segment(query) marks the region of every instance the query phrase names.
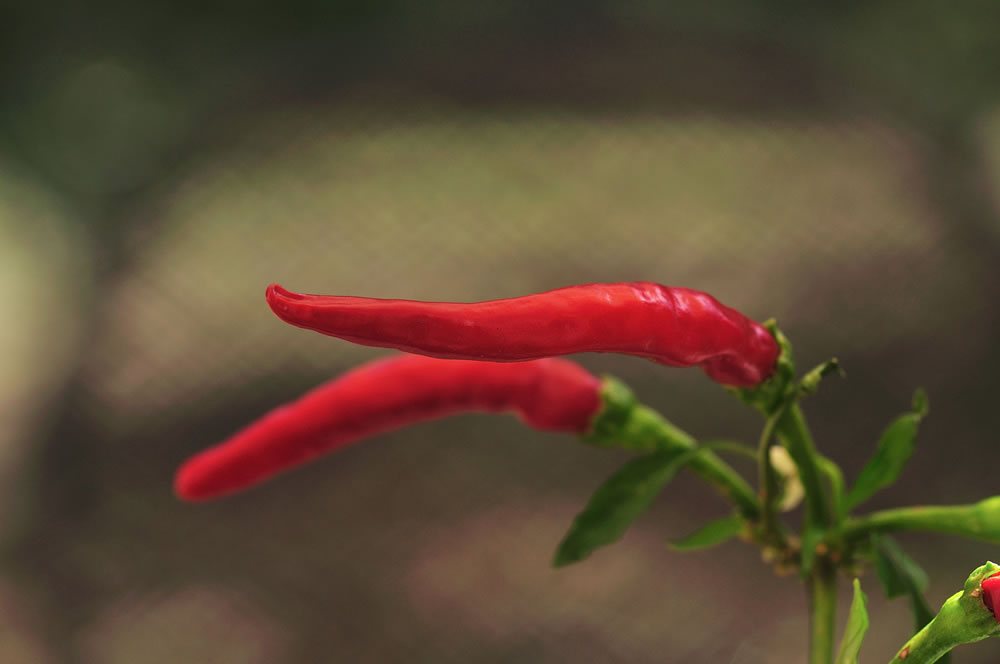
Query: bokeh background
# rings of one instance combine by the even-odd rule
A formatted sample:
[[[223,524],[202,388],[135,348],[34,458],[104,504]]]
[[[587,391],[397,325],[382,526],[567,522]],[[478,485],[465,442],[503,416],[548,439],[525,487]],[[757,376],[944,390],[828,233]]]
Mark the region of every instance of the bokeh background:
[[[268,409],[377,352],[284,326],[265,308],[262,290],[271,280],[305,291],[426,299],[485,300],[589,281],[649,280],[704,289],[759,319],[775,316],[796,343],[802,366],[838,355],[848,371],[806,405],[821,447],[856,474],[886,422],[906,407],[915,386],[928,388],[933,409],[905,478],[870,503],[963,502],[1000,492],[991,463],[1000,422],[995,377],[1000,370],[1000,4],[988,1],[754,2],[415,2],[53,2],[0,5],[0,348],[0,660],[6,663],[623,662],[799,662],[805,648],[805,602],[794,579],[776,579],[749,547],[735,542],[695,557],[671,553],[663,543],[726,511],[718,497],[688,478],[679,478],[619,544],[570,569],[554,571],[548,561],[576,510],[626,456],[522,429],[512,418],[466,416],[386,435],[228,501],[198,506],[179,504],[170,493],[176,464]],[[583,356],[587,368],[617,374],[680,425],[700,436],[756,439],[758,419],[696,371],[672,371],[633,358]],[[931,604],[939,604],[995,547],[912,535],[904,542],[932,574]],[[874,626],[863,653],[867,661],[886,661],[909,634],[905,602],[886,602],[868,574]],[[958,653],[962,662],[997,662],[1000,646],[990,643]]]

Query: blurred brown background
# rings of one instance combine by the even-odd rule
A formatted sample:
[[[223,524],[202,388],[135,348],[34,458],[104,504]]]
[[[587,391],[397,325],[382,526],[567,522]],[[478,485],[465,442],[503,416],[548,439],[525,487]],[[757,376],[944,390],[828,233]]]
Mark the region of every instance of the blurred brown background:
[[[749,547],[733,543],[701,555],[674,555],[663,544],[725,510],[714,494],[686,477],[675,483],[621,543],[568,570],[552,571],[549,558],[578,507],[626,457],[524,430],[509,418],[463,417],[387,435],[228,501],[200,506],[181,505],[170,494],[175,465],[262,412],[377,352],[284,326],[265,307],[262,290],[270,280],[311,292],[460,300],[499,298],[586,281],[649,280],[704,289],[759,319],[776,316],[795,342],[804,367],[837,354],[850,376],[828,382],[807,407],[822,449],[856,474],[886,421],[905,408],[915,386],[927,387],[933,404],[917,454],[900,484],[876,497],[871,508],[914,502],[966,502],[1000,490],[989,462],[1000,421],[994,377],[1000,369],[1000,5],[988,1],[800,3],[687,2],[383,2],[194,3],[97,1],[0,5],[0,281],[4,294],[0,383],[0,662],[113,664],[195,662],[799,662],[805,657],[805,602],[794,579],[775,579]],[[619,375],[678,424],[701,436],[756,439],[758,419],[695,371],[672,371],[636,359],[584,355],[586,367]],[[932,574],[931,603],[938,605],[994,547],[916,535],[903,539]],[[867,662],[887,661],[911,626],[904,600],[887,603],[868,574],[874,628],[862,653]],[[961,662],[997,662],[1000,646],[990,643],[957,654]]]

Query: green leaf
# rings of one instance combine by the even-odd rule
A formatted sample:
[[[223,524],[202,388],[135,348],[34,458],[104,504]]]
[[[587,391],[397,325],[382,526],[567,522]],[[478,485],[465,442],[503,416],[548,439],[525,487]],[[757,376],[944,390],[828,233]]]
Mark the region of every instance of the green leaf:
[[[882,434],[875,454],[862,470],[855,484],[848,493],[846,500],[847,510],[852,509],[867,500],[880,489],[890,485],[896,481],[914,450],[915,440],[920,422],[928,413],[928,404],[926,394],[920,389],[914,394],[912,410],[896,419]]]
[[[685,464],[696,455],[697,451],[662,451],[634,459],[628,462],[596,491],[585,508],[575,519],[568,533],[559,546],[553,562],[557,568],[583,560],[595,550],[620,539],[634,520],[649,507],[653,500]]]
[[[929,399],[924,389],[918,388],[915,392],[911,404],[911,411],[924,418],[929,412]]]
[[[916,592],[923,593],[927,588],[929,581],[926,572],[906,554],[894,539],[886,536],[873,536],[873,550],[876,556],[875,565],[887,597],[891,599]]]
[[[917,632],[933,619],[934,614],[923,595],[929,582],[926,572],[911,558],[905,553],[895,540],[886,536],[873,535],[872,546],[875,557],[875,567],[886,595],[890,599],[906,595],[909,599],[914,621],[914,632]]]
[[[670,547],[676,551],[685,552],[709,548],[721,544],[738,535],[742,531],[744,520],[738,515],[733,515],[710,522],[691,534],[669,543]]]
[[[855,579],[853,583],[853,597],[845,630],[836,659],[836,664],[857,664],[859,652],[864,638],[869,626],[869,619],[866,605],[868,600],[861,588],[859,580]]]

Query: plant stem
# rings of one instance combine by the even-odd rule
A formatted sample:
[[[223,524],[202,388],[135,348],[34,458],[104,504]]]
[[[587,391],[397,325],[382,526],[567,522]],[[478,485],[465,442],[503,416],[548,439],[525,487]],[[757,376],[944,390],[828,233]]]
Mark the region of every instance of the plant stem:
[[[592,431],[583,438],[592,444],[622,448],[641,453],[669,450],[679,452],[700,449],[696,439],[670,422],[655,410],[636,402],[630,390],[618,381],[606,378],[602,390],[604,408],[595,421]],[[713,452],[706,450],[692,458],[688,465],[689,469],[715,487],[733,503],[745,519],[753,520],[759,517],[760,507],[756,493],[746,480],[727,463]]]
[[[777,475],[771,463],[770,454],[776,428],[785,412],[784,408],[768,418],[761,434],[758,446],[758,459],[761,512],[761,532],[765,540],[777,544],[784,544],[784,539],[777,524],[775,509],[775,503],[779,489]]]
[[[710,451],[705,451],[695,457],[688,463],[691,470],[713,485],[728,497],[737,507],[742,515],[749,519],[757,518],[759,511],[759,507],[753,488],[731,466],[714,453]]]
[[[830,521],[827,503],[821,482],[818,466],[818,454],[803,413],[798,404],[792,404],[780,419],[778,425],[778,434],[797,466],[806,497],[807,522],[820,527],[829,525]]]
[[[960,644],[953,636],[949,629],[942,629],[942,621],[936,617],[908,641],[897,653],[889,664],[932,664],[940,659],[956,646]],[[960,592],[955,599],[961,596]]]
[[[845,539],[855,539],[872,532],[923,530],[944,533],[995,542],[1000,542],[1000,531],[994,525],[1000,512],[1000,497],[992,497],[974,504],[946,506],[918,506],[892,509],[875,512],[871,514],[846,520],[839,534]]]
[[[755,491],[735,469],[713,452],[706,450],[691,459],[687,467],[717,489],[732,501],[743,517],[753,520],[759,516],[760,508]],[[667,420],[658,412],[643,405],[638,405],[633,408],[621,435],[626,438],[633,434],[636,440],[651,439],[656,443],[658,449],[698,449],[699,445],[696,439]]]
[[[828,559],[823,558],[817,561],[809,581],[810,615],[810,651],[809,664],[832,664],[835,633],[835,625],[837,594],[836,570]]]
[[[974,643],[1000,634],[1000,626],[993,614],[984,603],[982,596],[982,581],[1000,571],[1000,567],[990,561],[972,572],[966,580],[962,591],[956,593],[946,600],[937,615],[900,649],[890,664],[933,664],[955,647],[964,644]]]

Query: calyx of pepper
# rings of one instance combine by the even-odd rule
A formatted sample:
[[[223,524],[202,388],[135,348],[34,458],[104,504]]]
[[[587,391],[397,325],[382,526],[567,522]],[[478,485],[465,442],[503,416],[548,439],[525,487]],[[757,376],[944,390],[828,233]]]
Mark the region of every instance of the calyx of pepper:
[[[794,397],[795,387],[795,365],[793,351],[790,341],[779,329],[776,320],[771,319],[763,323],[764,328],[772,334],[778,344],[780,352],[771,376],[764,382],[757,386],[750,388],[730,388],[731,392],[735,394],[739,399],[758,410],[767,417],[775,413],[790,399]]]
[[[631,390],[615,378],[604,377],[600,387],[601,406],[592,421],[589,431],[582,436],[583,440],[596,446],[621,448],[642,453],[667,450],[683,451],[691,449],[695,444],[693,439],[654,411],[640,404]]]

